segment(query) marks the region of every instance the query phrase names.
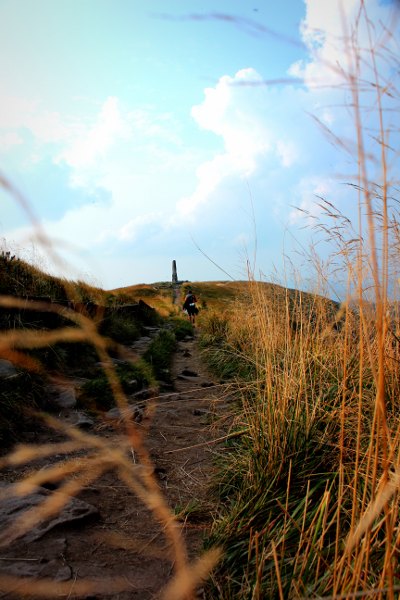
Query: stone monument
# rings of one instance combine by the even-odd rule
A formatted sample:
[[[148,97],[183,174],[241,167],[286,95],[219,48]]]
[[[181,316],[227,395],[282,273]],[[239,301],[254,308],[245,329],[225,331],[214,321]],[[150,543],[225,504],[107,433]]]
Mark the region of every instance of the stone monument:
[[[176,262],[174,259],[172,262],[172,282],[173,284],[177,284],[178,282],[177,270],[176,266]]]

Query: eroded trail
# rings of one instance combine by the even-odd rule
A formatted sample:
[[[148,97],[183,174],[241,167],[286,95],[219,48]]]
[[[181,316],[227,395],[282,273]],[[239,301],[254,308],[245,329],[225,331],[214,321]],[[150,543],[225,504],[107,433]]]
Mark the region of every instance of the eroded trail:
[[[21,577],[47,578],[60,586],[54,589],[54,597],[127,600],[138,599],[143,600],[160,597],[160,592],[174,574],[174,560],[170,541],[150,510],[128,488],[113,468],[79,492],[78,498],[95,509],[88,515],[82,507],[75,507],[75,517],[68,522],[58,524],[45,533],[39,531],[37,536],[22,537],[0,550],[0,574]],[[156,479],[170,508],[177,515],[190,559],[200,554],[203,537],[210,524],[212,507],[208,503],[208,487],[213,470],[212,454],[216,446],[207,443],[216,436],[212,429],[212,413],[221,393],[210,379],[201,360],[196,340],[189,338],[180,342],[173,363],[173,390],[150,401],[154,409],[138,423],[137,427],[146,432],[145,445],[152,459]],[[51,457],[19,470],[6,469],[3,479],[6,483],[17,479],[34,469],[43,468],[68,460],[68,455]],[[105,589],[95,592],[77,593],[80,583],[88,579],[118,581],[125,582],[126,591]],[[98,421],[93,429],[99,437],[117,446],[122,437],[110,424]],[[12,593],[6,592],[0,597],[15,598],[23,597],[22,588],[17,585]],[[126,457],[134,464],[138,462],[133,449],[125,448]],[[0,515],[2,530],[13,511]],[[77,461],[85,459],[84,451],[73,454]],[[203,597],[200,588],[197,596]]]

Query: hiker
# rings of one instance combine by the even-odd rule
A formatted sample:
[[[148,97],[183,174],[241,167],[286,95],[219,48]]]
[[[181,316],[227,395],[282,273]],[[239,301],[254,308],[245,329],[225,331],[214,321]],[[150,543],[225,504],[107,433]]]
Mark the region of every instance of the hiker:
[[[191,289],[189,289],[184,301],[183,306],[183,310],[187,312],[189,319],[189,320],[193,325],[195,322],[195,317],[198,312],[198,308],[196,306],[197,299],[195,295],[193,293]]]

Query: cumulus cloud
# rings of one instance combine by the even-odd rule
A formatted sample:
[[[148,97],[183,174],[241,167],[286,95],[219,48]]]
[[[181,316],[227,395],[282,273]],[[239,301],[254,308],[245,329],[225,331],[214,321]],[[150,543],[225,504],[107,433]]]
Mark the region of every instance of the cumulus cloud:
[[[152,231],[156,233],[160,230],[160,224],[163,221],[164,215],[160,213],[147,213],[147,214],[138,216],[130,220],[120,228],[117,234],[117,238],[122,241],[137,241],[140,235],[142,236],[145,231],[145,235],[149,235]]]
[[[21,145],[23,141],[22,137],[14,131],[7,131],[9,132],[0,133],[0,152],[5,152],[9,151],[13,147]]]
[[[129,127],[122,117],[117,97],[109,97],[104,103],[102,107],[95,123],[92,127],[84,129],[71,142],[66,149],[58,157],[58,161],[64,161],[74,169],[78,169],[92,166],[99,157],[103,157],[115,141],[122,137],[129,135]]]
[[[203,103],[192,108],[192,116],[201,128],[208,130],[222,137],[226,153],[230,158],[233,166],[242,170],[243,174],[249,174],[254,170],[256,157],[270,150],[270,142],[267,129],[260,118],[265,108],[265,90],[259,86],[261,79],[260,75],[252,68],[239,70],[234,76],[225,76],[221,77],[215,88],[206,88],[204,92],[205,96]]]
[[[309,59],[295,62],[291,67],[289,71],[291,75],[301,78],[309,89],[323,89],[349,84],[348,76],[351,72],[355,73],[356,67],[362,71],[361,77],[367,78],[374,74],[371,67],[370,44],[369,37],[375,23],[384,22],[390,32],[393,21],[393,6],[385,5],[379,0],[369,0],[365,4],[365,13],[361,6],[360,0],[331,0],[325,3],[318,0],[305,0],[306,14],[301,23],[300,31],[304,42],[309,52]],[[397,55],[398,50],[395,40],[387,34],[383,44]],[[379,71],[386,72],[387,66],[383,60],[379,66]],[[357,47],[357,59],[354,53],[354,47]],[[375,58],[379,60],[377,51]]]
[[[70,124],[64,121],[60,114],[56,111],[52,111],[45,108],[36,101],[9,95],[0,95],[0,128],[16,135],[21,135],[23,130],[29,131],[38,143],[42,144],[59,143],[68,140],[71,134],[71,129]]]
[[[283,167],[289,167],[297,161],[299,152],[297,147],[295,143],[291,140],[287,141],[282,140],[278,140],[276,145],[278,154],[280,158]]]
[[[199,210],[203,210],[221,185],[226,185],[231,180],[242,182],[251,178],[263,167],[269,156],[273,160],[279,159],[283,166],[289,166],[297,160],[298,154],[295,142],[289,139],[280,139],[279,135],[287,135],[276,129],[276,117],[279,110],[275,104],[277,97],[269,94],[265,87],[261,85],[262,78],[252,67],[238,71],[234,76],[223,75],[214,88],[207,87],[204,91],[204,99],[202,103],[193,107],[191,113],[195,121],[201,128],[212,132],[221,138],[223,149],[210,160],[203,163],[196,171],[198,183],[193,193],[179,202],[177,206],[177,216],[194,220]]]
[[[294,191],[294,196],[298,205],[294,207],[289,214],[289,224],[292,225],[305,221],[311,225],[315,223],[315,219],[318,219],[323,212],[321,204],[321,198],[331,198],[337,187],[337,183],[328,177],[309,176],[302,179],[298,182]]]

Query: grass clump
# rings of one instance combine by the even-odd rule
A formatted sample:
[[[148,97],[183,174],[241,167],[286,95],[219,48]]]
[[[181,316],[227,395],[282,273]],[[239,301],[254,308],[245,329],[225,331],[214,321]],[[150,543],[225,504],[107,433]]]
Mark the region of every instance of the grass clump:
[[[141,327],[139,322],[131,317],[117,312],[113,312],[101,322],[99,329],[101,334],[119,343],[124,344],[131,342],[140,337],[141,331]]]
[[[369,437],[360,433],[369,430],[373,421],[376,390],[372,365],[364,361],[361,381],[359,356],[373,332],[373,328],[359,338],[360,318],[355,311],[347,310],[345,324],[338,328],[338,305],[319,296],[270,287],[254,282],[251,287],[252,296],[249,302],[236,305],[236,310],[217,318],[211,314],[202,323],[207,354],[220,376],[234,375],[239,403],[232,427],[243,430],[243,434],[230,440],[223,455],[217,488],[221,504],[220,518],[215,522],[209,544],[223,545],[225,553],[214,581],[221,598],[302,597],[310,593],[323,593],[330,589],[334,573],[331,568],[337,559],[344,538],[350,534],[355,497],[350,491],[354,477],[354,460],[358,452],[368,453]],[[376,548],[376,562],[372,571],[377,578],[383,552]]]
[[[167,383],[171,383],[171,371],[170,371],[172,356],[176,346],[176,338],[173,332],[162,328],[152,342],[149,347],[143,355],[143,359],[152,367],[155,376],[157,380]]]
[[[194,332],[194,328],[192,324],[188,320],[177,317],[172,317],[167,320],[168,325],[170,325],[177,341],[181,341],[187,337],[193,337]]]
[[[212,310],[200,319],[201,327],[201,332],[200,345],[203,351],[203,355],[210,369],[223,379],[232,379],[251,380],[255,373],[254,368],[254,362],[251,351],[245,353],[245,347],[252,343],[244,337],[242,329],[235,317],[235,315],[241,314],[241,310],[245,310],[241,302],[237,300],[232,311],[217,312]]]
[[[82,386],[81,393],[79,397],[79,405],[94,412],[108,410],[116,406],[116,402],[111,385],[104,372],[100,367],[92,378]],[[124,393],[128,396],[154,383],[154,379],[152,371],[144,361],[138,361],[134,364],[124,363],[116,365],[115,369],[119,382]]]

